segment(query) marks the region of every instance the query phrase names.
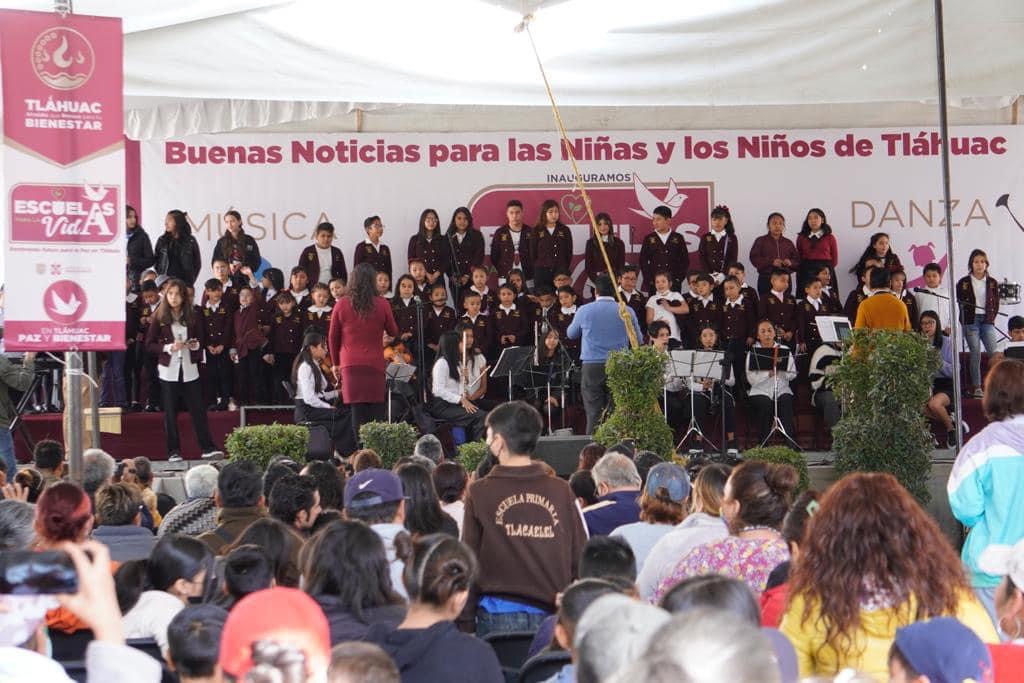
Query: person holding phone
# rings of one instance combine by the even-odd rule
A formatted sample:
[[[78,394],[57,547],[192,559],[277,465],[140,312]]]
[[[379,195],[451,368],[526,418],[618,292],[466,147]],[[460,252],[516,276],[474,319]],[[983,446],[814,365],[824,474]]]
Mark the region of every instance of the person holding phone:
[[[198,368],[201,357],[203,330],[193,306],[190,290],[184,281],[173,277],[166,285],[164,297],[154,314],[146,339],[147,351],[158,356],[158,369],[163,407],[168,460],[174,462],[182,460],[177,423],[177,405],[179,398],[183,399],[188,410],[204,459],[210,460],[222,458],[224,454],[215,447],[208,426]]]

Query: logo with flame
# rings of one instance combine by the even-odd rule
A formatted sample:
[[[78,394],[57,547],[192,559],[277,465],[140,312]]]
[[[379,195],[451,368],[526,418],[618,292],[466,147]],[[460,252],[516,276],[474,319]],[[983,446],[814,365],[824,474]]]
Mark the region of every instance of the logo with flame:
[[[31,50],[32,65],[36,74],[45,85],[57,90],[74,90],[84,85],[91,78],[95,65],[95,54],[91,45],[84,35],[73,29],[62,27],[54,27],[42,32],[33,43]]]

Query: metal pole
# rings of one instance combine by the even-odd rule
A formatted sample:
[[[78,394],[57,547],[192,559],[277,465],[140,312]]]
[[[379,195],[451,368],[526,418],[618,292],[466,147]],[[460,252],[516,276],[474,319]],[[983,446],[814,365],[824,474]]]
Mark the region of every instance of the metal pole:
[[[934,0],[937,80],[939,103],[939,124],[941,140],[941,162],[946,234],[945,234],[947,257],[946,281],[951,330],[953,378],[953,396],[957,452],[962,448],[963,442],[962,420],[963,420],[959,344],[960,329],[956,303],[957,299],[956,293],[953,243],[949,151],[949,132],[947,116],[948,110],[944,42],[943,5],[942,0]]]
[[[97,352],[91,351],[87,353],[88,374],[92,381],[89,390],[90,401],[91,441],[91,447],[97,449],[101,448],[101,441],[99,407],[99,374]]]
[[[79,351],[69,351],[66,356],[68,383],[68,393],[65,403],[65,409],[68,421],[68,443],[66,444],[70,470],[69,475],[72,480],[81,482],[83,477],[82,440],[83,423],[81,389],[82,385],[82,357]]]

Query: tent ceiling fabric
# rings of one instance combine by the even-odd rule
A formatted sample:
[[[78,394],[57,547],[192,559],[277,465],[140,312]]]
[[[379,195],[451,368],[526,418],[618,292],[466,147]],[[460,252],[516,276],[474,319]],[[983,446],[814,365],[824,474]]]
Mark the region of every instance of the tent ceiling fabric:
[[[525,12],[535,15],[530,27],[561,105],[594,107],[706,107],[911,102],[935,99],[933,4],[925,0],[722,0],[715,2],[580,0],[379,0],[373,3],[344,0],[177,0],[170,2],[127,0],[75,0],[75,12],[125,17],[127,131],[132,138],[166,137],[317,119],[347,111],[397,105],[513,107],[545,106],[547,100],[526,35],[512,31]],[[1024,4],[1018,0],[946,2],[947,73],[951,102],[998,107],[1024,91]],[[0,1],[1,6],[49,11],[53,5],[45,0]]]

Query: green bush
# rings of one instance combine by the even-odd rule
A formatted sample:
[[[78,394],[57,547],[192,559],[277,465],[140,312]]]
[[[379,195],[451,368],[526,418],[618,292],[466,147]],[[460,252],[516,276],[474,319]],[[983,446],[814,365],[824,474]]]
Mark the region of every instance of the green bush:
[[[458,461],[466,470],[470,475],[474,472],[482,460],[486,457],[488,450],[487,443],[481,440],[480,441],[466,442],[458,447]]]
[[[607,383],[612,397],[612,412],[594,433],[594,440],[608,447],[626,439],[635,439],[637,450],[650,450],[665,458],[671,457],[674,450],[673,433],[657,406],[664,384],[664,371],[668,357],[649,346],[612,352],[606,364]]]
[[[400,458],[412,455],[418,437],[413,427],[406,422],[391,423],[374,421],[365,424],[360,427],[359,436],[364,448],[372,449],[380,456],[385,469],[392,469]]]
[[[841,475],[857,471],[891,472],[923,505],[930,501],[927,482],[931,467],[930,455],[933,445],[928,423],[921,410],[931,395],[932,378],[941,364],[937,350],[921,335],[887,330],[853,330],[852,349],[840,360],[831,381],[843,410],[843,417],[833,431],[833,438],[837,472]]]
[[[788,447],[775,446],[749,449],[743,452],[743,459],[747,461],[753,461],[777,464],[785,464],[793,467],[799,472],[799,484],[795,496],[809,489],[810,485],[809,471],[806,459],[803,455]]]
[[[305,462],[309,435],[306,426],[275,424],[239,427],[233,430],[225,440],[225,447],[230,461],[248,460],[256,463],[262,469],[266,469],[268,462],[276,455],[285,455],[299,463]]]

